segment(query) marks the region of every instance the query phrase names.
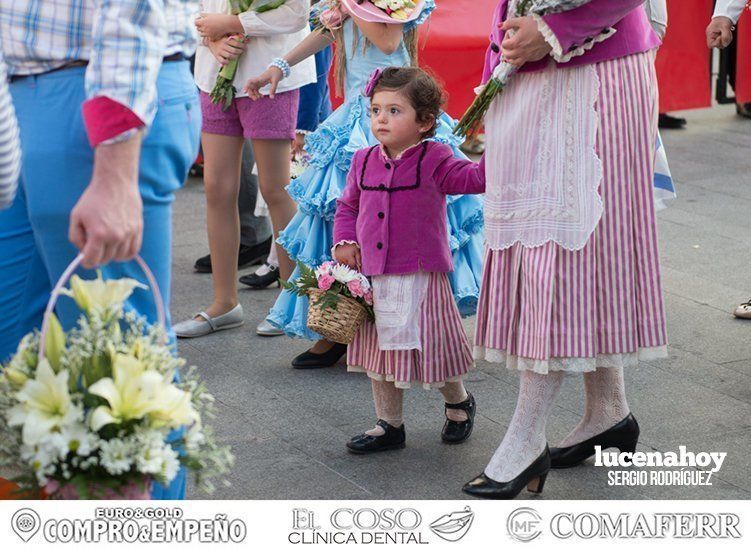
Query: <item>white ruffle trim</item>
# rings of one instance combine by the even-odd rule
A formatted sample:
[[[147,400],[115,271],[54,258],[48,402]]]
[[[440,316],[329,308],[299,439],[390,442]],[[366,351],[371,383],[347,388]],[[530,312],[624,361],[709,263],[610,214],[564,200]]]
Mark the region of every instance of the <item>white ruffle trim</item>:
[[[363,367],[356,365],[347,365],[347,372],[364,373],[370,378],[377,381],[382,381],[393,382],[396,388],[403,389],[409,389],[413,386],[410,382],[396,381],[393,375],[381,375],[365,369]],[[446,383],[463,381],[467,374],[462,374],[462,375],[451,377],[439,382],[426,383],[420,382],[419,384],[426,390],[433,388],[440,388],[444,387]]]
[[[565,63],[569,61],[574,57],[582,55],[593,48],[596,44],[604,41],[613,36],[617,31],[613,28],[609,28],[607,32],[603,32],[592,38],[589,42],[582,45],[573,50],[564,53],[562,46],[555,34],[543,19],[536,13],[531,15],[538,25],[538,29],[543,36],[545,40],[552,48],[551,55],[556,62],[561,63]]]
[[[480,347],[475,347],[473,353],[474,359],[505,365],[508,369],[529,370],[541,374],[546,374],[552,371],[562,371],[570,373],[582,373],[591,372],[598,368],[611,367],[622,367],[633,366],[641,362],[652,361],[668,357],[667,345],[656,347],[640,348],[635,353],[603,354],[591,358],[573,357],[555,357],[545,360],[531,359],[514,355],[510,356],[503,350]]]
[[[338,246],[347,244],[351,244],[355,245],[359,248],[360,248],[360,244],[355,241],[349,240],[343,240],[341,241],[336,243],[331,247],[330,254],[332,258],[335,257],[334,251]]]

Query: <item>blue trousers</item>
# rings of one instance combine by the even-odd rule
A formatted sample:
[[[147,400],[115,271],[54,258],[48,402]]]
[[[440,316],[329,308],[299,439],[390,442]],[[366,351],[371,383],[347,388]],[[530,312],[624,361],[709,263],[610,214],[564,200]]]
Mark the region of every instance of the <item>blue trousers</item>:
[[[41,326],[42,316],[52,287],[78,252],[68,239],[69,214],[92,178],[93,152],[87,140],[80,107],[85,99],[84,80],[85,66],[25,78],[9,84],[20,127],[23,161],[18,195],[9,209],[0,212],[0,363],[12,355],[23,335]],[[141,255],[154,273],[162,293],[165,309],[169,311],[172,236],[171,217],[174,192],[182,186],[198,151],[201,117],[196,88],[187,61],[163,63],[158,79],[158,111],[152,126],[143,141],[139,171],[139,186],[143,201],[144,233]],[[105,278],[130,277],[147,283],[137,264],[115,262],[101,268]],[[156,320],[153,296],[149,291],[137,290],[127,304],[152,322]],[[156,486],[153,493],[154,499],[181,499],[185,492],[185,470],[168,487]],[[63,297],[58,302],[57,313],[65,329],[72,327],[81,313],[70,299]]]

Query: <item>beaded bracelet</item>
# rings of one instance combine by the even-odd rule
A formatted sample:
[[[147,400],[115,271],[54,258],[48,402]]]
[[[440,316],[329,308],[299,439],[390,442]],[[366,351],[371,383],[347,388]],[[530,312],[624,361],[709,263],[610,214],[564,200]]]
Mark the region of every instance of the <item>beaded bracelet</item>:
[[[291,68],[289,64],[285,59],[281,58],[276,58],[269,64],[269,68],[274,67],[278,68],[282,71],[283,78],[289,77],[291,73]]]

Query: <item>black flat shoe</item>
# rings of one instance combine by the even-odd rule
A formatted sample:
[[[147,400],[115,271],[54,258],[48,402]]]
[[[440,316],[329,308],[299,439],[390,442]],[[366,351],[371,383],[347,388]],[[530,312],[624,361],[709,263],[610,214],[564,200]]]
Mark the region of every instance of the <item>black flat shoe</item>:
[[[346,445],[349,452],[355,454],[364,454],[405,448],[406,437],[404,425],[397,428],[383,420],[379,419],[376,424],[384,429],[386,434],[379,436],[368,435],[364,433],[353,437]]]
[[[239,278],[239,282],[253,289],[264,289],[275,283],[280,287],[281,285],[279,278],[279,268],[277,267],[266,264],[268,270],[267,274],[259,275],[256,273],[245,275]]]
[[[487,499],[514,499],[526,485],[529,492],[541,494],[549,470],[551,461],[549,449],[546,444],[545,450],[533,463],[512,480],[505,482],[498,482],[488,477],[483,473],[463,486],[462,491],[475,497]]]
[[[587,440],[569,447],[562,448],[554,447],[550,450],[552,463],[551,468],[568,468],[576,466],[595,454],[595,446],[601,446],[603,450],[614,447],[623,452],[635,452],[640,431],[639,426],[633,414],[629,413],[624,419],[606,431]]]
[[[445,410],[451,409],[462,410],[467,413],[469,419],[462,421],[455,421],[447,418],[441,434],[442,441],[448,444],[459,444],[463,442],[468,438],[472,432],[476,410],[476,403],[473,396],[470,392],[466,400],[457,404],[444,403]]]
[[[293,359],[292,366],[295,369],[314,369],[330,367],[334,365],[346,354],[347,346],[343,344],[335,343],[332,348],[322,354],[318,354],[307,351],[302,353]]]
[[[271,236],[266,240],[253,246],[246,246],[241,244],[238,251],[238,268],[256,265],[264,262],[268,256],[271,244]],[[195,262],[194,267],[195,271],[199,273],[212,273],[211,258],[210,253],[208,255],[201,257]]]
[[[659,114],[658,125],[660,129],[681,129],[685,127],[688,121],[685,118],[675,117],[668,114]]]
[[[751,103],[744,103],[742,104],[736,104],[736,111],[739,116],[745,118],[751,119]]]

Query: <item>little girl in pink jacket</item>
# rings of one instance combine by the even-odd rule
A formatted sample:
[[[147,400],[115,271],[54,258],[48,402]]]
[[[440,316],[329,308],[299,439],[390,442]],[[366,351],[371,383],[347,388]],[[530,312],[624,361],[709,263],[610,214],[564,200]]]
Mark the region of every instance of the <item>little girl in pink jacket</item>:
[[[346,445],[351,453],[368,453],[405,447],[405,432],[402,416],[402,390],[415,382],[427,387],[439,387],[445,399],[446,419],[441,439],[448,444],[459,444],[471,435],[476,406],[474,399],[464,388],[462,378],[473,365],[472,355],[451,290],[446,273],[453,270],[446,221],[446,195],[483,193],[485,186],[484,164],[454,157],[450,146],[426,139],[432,136],[442,102],[442,91],[434,79],[420,69],[411,67],[391,68],[375,71],[365,91],[371,102],[371,130],[381,144],[355,152],[345,189],[337,207],[334,223],[334,258],[372,278],[376,323],[365,322],[347,352],[348,370],[365,372],[371,377],[377,420],[376,427],[351,439]]]

